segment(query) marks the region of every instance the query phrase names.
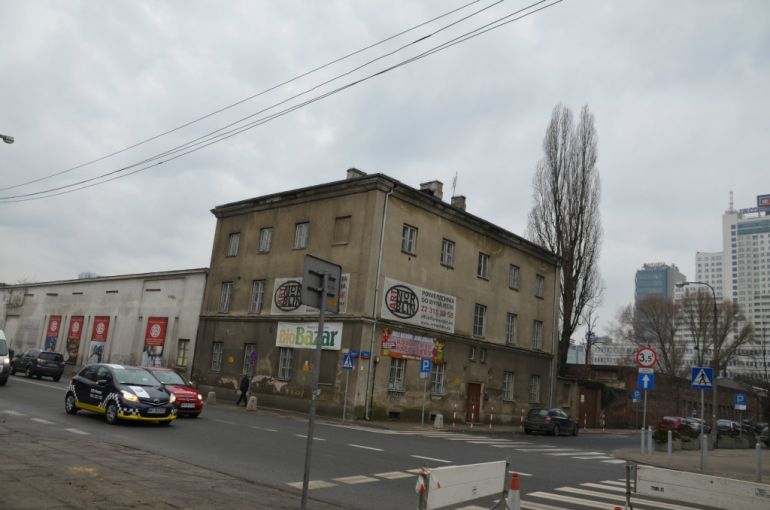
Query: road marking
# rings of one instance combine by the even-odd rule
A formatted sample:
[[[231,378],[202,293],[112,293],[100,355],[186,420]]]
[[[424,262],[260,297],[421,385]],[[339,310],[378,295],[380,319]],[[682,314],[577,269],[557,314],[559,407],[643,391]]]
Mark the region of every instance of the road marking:
[[[483,507],[474,505],[470,505],[472,506],[468,506],[462,507],[456,510],[487,510],[487,507]]]
[[[236,423],[234,422],[218,419],[214,419],[213,421],[225,424],[232,425],[236,425]]]
[[[568,487],[557,488],[556,490],[584,496],[588,496],[615,501],[625,502],[625,496],[623,495],[608,494],[600,492]],[[631,499],[635,506],[640,505],[645,507],[649,506],[669,510],[698,510],[694,507],[685,506],[661,502],[653,501],[632,497]]]
[[[434,458],[423,456],[414,455],[410,455],[410,457],[420,459],[426,460],[443,463],[450,463],[453,461]]]
[[[607,503],[601,502],[595,502],[590,500],[565,496],[543,492],[535,492],[527,494],[528,497],[543,498],[562,502],[602,509],[603,510],[610,508]]]
[[[395,479],[399,479],[414,476],[410,473],[407,473],[399,471],[393,471],[395,472],[390,472],[374,474],[373,476],[392,480]]]
[[[570,449],[560,449],[553,447],[548,447],[546,448],[518,448],[517,451],[526,452],[562,452],[571,451],[576,453],[580,450]]]
[[[570,458],[581,460],[598,460],[607,459],[611,459],[614,457],[604,456],[600,456],[592,455],[590,456],[578,456],[572,457]]]
[[[67,428],[63,430],[76,434],[83,435],[90,435],[90,433],[74,428]]]
[[[472,444],[509,444],[513,443],[509,440],[502,439],[500,440],[488,439],[490,440],[479,440],[481,441],[471,440],[467,441],[467,443]]]
[[[584,453],[579,450],[574,450],[570,451],[560,451],[555,453],[551,452],[544,453],[545,455],[554,456],[567,456],[580,455],[584,455],[582,454]]]
[[[308,490],[327,488],[334,487],[338,485],[333,483],[320,480],[312,480],[308,482]],[[303,481],[298,482],[288,483],[287,485],[297,489],[302,490],[303,486]]]
[[[406,472],[414,474],[419,474],[422,470],[424,468],[418,468],[414,469],[406,470]]]
[[[307,435],[299,434],[295,434],[296,437],[307,439],[308,436]],[[326,439],[317,437],[313,437],[314,441],[326,441]]]
[[[618,492],[625,492],[625,487],[610,486],[594,483],[585,483],[581,484],[581,486],[611,491]]]
[[[15,416],[25,416],[26,414],[11,410],[3,410],[2,413]]]
[[[380,451],[380,452],[384,451],[383,449],[365,446],[361,445],[353,444],[348,444],[348,446],[375,451]]]
[[[615,485],[624,487],[626,486],[626,482],[625,480],[621,481],[606,480],[601,482],[601,483],[611,485]]]
[[[266,431],[273,432],[277,432],[277,430],[275,429],[267,428],[263,428],[261,429]]]
[[[602,462],[606,463],[615,464],[624,464],[626,461],[622,459],[613,459],[609,460],[603,460]]]
[[[351,485],[356,484],[375,482],[380,481],[377,479],[372,477],[361,475],[356,475],[358,476],[353,476],[337,478],[333,479],[335,481]]]
[[[510,475],[511,474],[516,473],[520,476],[530,477],[534,475],[527,473],[525,473],[518,471],[509,470]]]
[[[54,422],[39,418],[31,418],[31,420],[41,424],[52,425],[56,423]]]
[[[14,381],[23,383],[27,384],[36,385],[59,390],[65,391],[69,388],[67,386],[63,386],[52,384],[48,384],[41,382],[30,381],[30,380],[18,377],[15,377]]]
[[[522,509],[531,510],[564,510],[563,507],[556,507],[548,505],[537,503],[525,501],[520,501],[520,505]]]

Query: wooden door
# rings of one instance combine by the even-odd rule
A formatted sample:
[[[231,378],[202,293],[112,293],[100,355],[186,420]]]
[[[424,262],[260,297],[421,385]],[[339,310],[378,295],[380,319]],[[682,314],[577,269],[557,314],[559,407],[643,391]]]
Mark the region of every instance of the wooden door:
[[[479,423],[480,419],[479,416],[481,411],[480,407],[481,405],[481,383],[468,383],[466,410],[466,422],[471,423]]]

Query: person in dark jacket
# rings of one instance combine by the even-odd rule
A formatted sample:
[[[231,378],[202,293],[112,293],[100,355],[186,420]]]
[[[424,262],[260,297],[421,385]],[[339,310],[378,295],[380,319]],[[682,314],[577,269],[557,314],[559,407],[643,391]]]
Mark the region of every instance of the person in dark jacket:
[[[248,375],[244,375],[241,381],[240,386],[240,395],[238,400],[236,403],[237,406],[239,406],[242,400],[245,407],[247,404],[247,394],[250,385],[250,381]]]

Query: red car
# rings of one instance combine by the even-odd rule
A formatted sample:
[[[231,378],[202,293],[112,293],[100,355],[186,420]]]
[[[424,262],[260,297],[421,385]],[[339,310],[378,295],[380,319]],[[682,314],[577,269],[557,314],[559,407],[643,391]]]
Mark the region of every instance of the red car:
[[[177,415],[183,416],[198,417],[203,409],[203,397],[194,387],[177,372],[171,369],[165,368],[145,367],[152,375],[162,383],[165,388],[176,396]]]
[[[673,430],[680,431],[690,426],[685,422],[683,417],[673,416],[664,416],[658,425],[658,429],[669,430]]]

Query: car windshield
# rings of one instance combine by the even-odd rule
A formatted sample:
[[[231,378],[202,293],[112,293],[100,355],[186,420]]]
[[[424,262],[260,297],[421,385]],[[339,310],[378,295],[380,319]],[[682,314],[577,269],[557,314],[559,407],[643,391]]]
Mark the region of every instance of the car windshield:
[[[8,351],[6,342],[4,339],[0,339],[0,355],[4,356],[7,355],[8,355]]]
[[[547,416],[548,414],[548,410],[546,409],[533,409],[529,411],[529,415],[530,417],[541,416]]]
[[[186,386],[188,383],[177,373],[172,370],[151,370],[152,373],[160,382],[165,384],[182,385]]]
[[[52,352],[41,352],[38,357],[41,359],[52,361],[57,361],[63,359],[61,354]]]
[[[115,369],[114,370],[117,383],[121,384],[143,386],[159,386],[158,381],[149,373],[145,370],[137,368],[125,368]]]

